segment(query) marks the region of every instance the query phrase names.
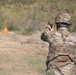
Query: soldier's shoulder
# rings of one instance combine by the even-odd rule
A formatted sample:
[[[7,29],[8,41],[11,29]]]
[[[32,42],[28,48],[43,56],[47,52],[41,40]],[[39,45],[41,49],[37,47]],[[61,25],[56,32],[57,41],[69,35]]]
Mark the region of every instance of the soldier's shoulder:
[[[76,32],[73,32],[73,34],[76,38]]]
[[[55,31],[53,35],[53,37],[61,37],[61,34],[57,31]]]
[[[71,34],[70,32],[70,36],[72,36],[76,37],[76,32],[72,32]]]
[[[55,33],[56,36],[61,36],[61,35],[57,30]]]
[[[69,34],[67,38],[74,41],[76,40],[76,33],[73,32]]]

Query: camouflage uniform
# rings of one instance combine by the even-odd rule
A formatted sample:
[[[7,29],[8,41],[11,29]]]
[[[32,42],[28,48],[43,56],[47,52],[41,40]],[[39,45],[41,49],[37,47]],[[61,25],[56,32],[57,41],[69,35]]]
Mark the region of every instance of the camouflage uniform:
[[[61,24],[61,27],[57,29],[59,30],[54,32],[53,32],[48,29],[44,29],[46,30],[42,33],[41,38],[42,40],[49,43],[49,50],[46,63],[47,65],[47,69],[46,73],[48,73],[45,75],[76,75],[76,70],[75,72],[76,66],[75,65],[76,61],[75,63],[76,59],[76,34],[74,33],[70,33],[68,30],[68,28]],[[68,26],[71,22],[70,19],[71,17],[66,13],[60,13],[62,14],[58,14],[57,18],[56,16],[56,21],[57,23],[62,22],[63,24],[63,22],[68,24]],[[69,21],[68,19],[69,17]]]

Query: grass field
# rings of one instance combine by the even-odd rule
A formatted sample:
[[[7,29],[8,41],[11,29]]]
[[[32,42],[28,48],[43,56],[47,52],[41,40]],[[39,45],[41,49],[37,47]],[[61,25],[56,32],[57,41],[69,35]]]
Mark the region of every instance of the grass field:
[[[38,30],[40,31],[44,29],[46,24],[47,24],[48,20],[49,21],[55,26],[53,27],[57,27],[55,25],[55,18],[59,12],[64,11],[69,12],[72,17],[72,22],[73,26],[70,29],[70,31],[75,31],[76,29],[76,24],[75,26],[76,22],[76,0],[64,0],[66,1],[62,0],[0,0],[0,31],[3,30],[4,27],[7,26],[9,30],[14,31],[19,31],[23,34],[28,34],[29,32],[33,32],[34,30]]]
[[[46,57],[48,49],[48,48],[47,44],[46,44],[40,40],[39,36],[40,37],[41,36],[35,35],[25,36],[21,35],[14,34],[10,33],[7,35],[3,35],[1,32],[0,37],[1,35],[0,40],[0,75],[44,75],[45,73],[45,69],[46,69],[45,65]],[[21,41],[22,41],[26,42],[27,38],[28,40],[32,40],[32,41],[28,43],[28,42],[21,45]],[[36,39],[31,37],[35,37],[34,36],[36,37]]]

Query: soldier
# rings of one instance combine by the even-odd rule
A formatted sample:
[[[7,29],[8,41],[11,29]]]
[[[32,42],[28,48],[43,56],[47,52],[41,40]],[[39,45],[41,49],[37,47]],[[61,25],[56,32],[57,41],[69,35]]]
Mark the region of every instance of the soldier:
[[[74,33],[73,32],[71,33],[68,29],[68,27],[72,25],[71,20],[71,15],[70,17],[69,13],[65,12],[60,12],[62,13],[59,13],[55,19],[55,22],[57,27],[57,31],[51,31],[51,26],[49,31],[49,27],[47,27],[43,33],[42,31],[41,38],[42,40],[49,43],[49,50],[46,63],[47,66],[46,75],[76,75],[76,64],[75,66],[76,62],[76,37]]]

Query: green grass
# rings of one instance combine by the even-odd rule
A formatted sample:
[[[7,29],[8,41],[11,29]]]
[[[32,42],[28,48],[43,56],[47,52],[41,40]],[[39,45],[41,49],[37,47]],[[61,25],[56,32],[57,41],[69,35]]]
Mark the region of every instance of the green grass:
[[[16,30],[18,30],[26,33],[30,33],[28,32],[30,31],[31,33],[30,28],[31,25],[32,31],[36,29],[41,30],[42,30],[45,25],[46,25],[47,21],[49,21],[54,24],[55,27],[55,20],[54,20],[58,12],[62,11],[66,11],[70,13],[72,17],[73,18],[74,18],[73,22],[75,23],[76,18],[75,14],[76,16],[76,0],[65,0],[67,1],[61,0],[43,0],[45,1],[41,0],[30,0],[32,1],[28,0],[27,1],[25,0],[17,0],[19,1],[15,0],[2,0],[4,1],[0,1],[0,8],[1,6],[0,12],[1,16],[0,14],[0,29],[1,29],[6,26],[7,26],[9,29],[11,25],[13,31]],[[27,28],[30,30],[28,30],[26,29],[26,31],[25,28]],[[76,26],[74,25],[75,27],[72,28],[76,28]],[[74,30],[76,29],[71,29]],[[10,28],[9,30],[11,30]],[[21,30],[25,30],[23,31]],[[21,27],[23,28],[20,28]]]

